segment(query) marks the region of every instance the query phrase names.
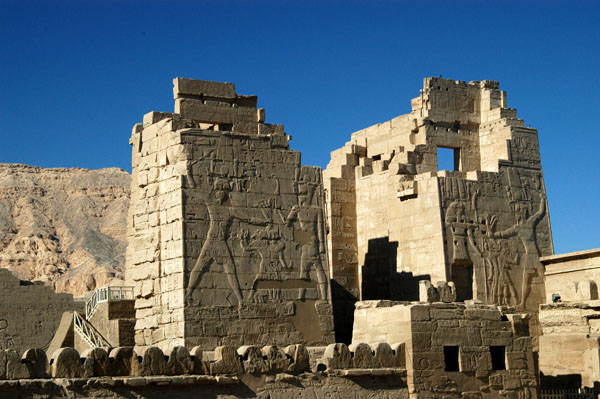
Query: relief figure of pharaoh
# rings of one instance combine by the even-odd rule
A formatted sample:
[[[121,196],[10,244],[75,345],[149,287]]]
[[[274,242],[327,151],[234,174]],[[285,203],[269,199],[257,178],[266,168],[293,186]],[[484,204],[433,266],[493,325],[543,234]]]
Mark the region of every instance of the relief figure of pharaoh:
[[[309,182],[301,182],[298,187],[298,193],[299,205],[294,205],[291,210],[287,218],[287,224],[291,225],[295,222],[299,225],[300,229],[294,228],[294,239],[301,247],[301,256],[299,278],[305,280],[310,280],[310,273],[311,269],[315,271],[320,297],[323,300],[329,300],[328,285],[328,281],[322,264],[321,257],[325,252],[324,243],[324,229],[322,209],[317,206],[313,206],[313,200],[315,195],[316,185]],[[304,299],[305,293],[305,288],[300,288],[300,299]]]
[[[535,214],[529,216],[529,212],[526,206],[521,206],[517,211],[517,223],[513,226],[501,232],[493,232],[492,236],[496,238],[509,238],[514,236],[518,237],[524,246],[525,252],[521,262],[523,269],[520,306],[525,307],[526,301],[530,292],[529,288],[533,275],[542,275],[541,264],[539,261],[540,252],[536,242],[535,231],[537,225],[544,215],[546,210],[546,195],[542,192],[540,196],[539,208]]]
[[[190,274],[186,295],[187,302],[191,304],[194,300],[193,295],[199,284],[203,275],[213,266],[221,266],[226,276],[231,289],[237,301],[238,309],[243,303],[243,298],[237,273],[234,257],[228,239],[233,235],[230,231],[232,223],[236,220],[255,225],[265,226],[267,222],[249,217],[226,204],[231,187],[230,180],[218,177],[213,182],[211,190],[207,192],[201,191],[201,199],[206,207],[210,221],[209,228],[198,258]]]

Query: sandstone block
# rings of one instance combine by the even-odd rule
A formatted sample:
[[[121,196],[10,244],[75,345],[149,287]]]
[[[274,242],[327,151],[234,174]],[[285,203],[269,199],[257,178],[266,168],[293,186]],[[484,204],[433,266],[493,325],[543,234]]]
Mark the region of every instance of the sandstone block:
[[[442,352],[420,352],[413,354],[413,367],[415,371],[421,372],[431,370],[444,370],[444,358]]]
[[[174,98],[176,99],[185,95],[203,97],[201,96],[228,99],[235,99],[236,97],[235,85],[232,83],[225,83],[183,78],[175,78],[173,81],[174,86],[173,90]]]
[[[240,359],[237,353],[233,347],[229,346],[220,346],[215,349],[215,360],[210,365],[210,375],[219,374],[240,374],[243,370],[242,364]]]
[[[451,320],[458,320],[463,318],[464,310],[459,307],[454,307],[447,305],[440,304],[436,306],[432,306],[430,310],[430,315],[433,320],[438,320],[442,319]]]
[[[22,357],[22,361],[25,365],[29,372],[29,376],[32,378],[49,378],[49,365],[46,353],[40,349],[29,349],[25,351]]]
[[[527,354],[522,352],[506,352],[506,358],[507,368],[511,370],[527,370],[529,365],[528,363]],[[531,366],[533,367],[533,363]]]
[[[194,363],[191,358],[190,354],[186,348],[182,346],[175,346],[168,351],[168,360],[166,366],[166,375],[182,375],[189,374],[193,373],[194,369]]]
[[[323,356],[323,362],[328,369],[343,369],[352,367],[352,357],[350,352],[348,348],[345,344],[341,343],[334,343],[336,344],[331,344],[326,347],[325,352]]]
[[[371,348],[368,344],[364,343],[359,343],[355,344],[351,344],[348,348],[352,354],[352,366],[355,368],[371,368],[376,367],[376,362]]]
[[[106,350],[102,348],[97,347],[84,351],[81,356],[84,359],[83,364],[83,372],[82,376],[87,378],[99,376],[106,376],[110,375],[109,368],[109,356]]]
[[[175,104],[175,111],[183,117],[189,119],[210,123],[233,125],[237,123],[255,123],[259,121],[256,108],[238,107],[234,108],[228,107],[228,108],[206,104],[198,100],[186,98],[178,98]]]
[[[424,306],[416,305],[410,308],[410,316],[413,321],[429,321],[431,318],[430,314],[430,310],[428,306]]]
[[[78,378],[82,376],[82,370],[79,352],[73,348],[66,347],[56,350],[52,356],[50,364],[52,378]]]
[[[477,320],[487,320],[500,321],[502,314],[496,309],[491,309],[488,307],[484,308],[480,307],[468,307],[464,310],[464,316],[466,319]]]
[[[144,115],[143,120],[143,126],[146,127],[167,118],[172,117],[172,114],[163,112],[152,111]]]

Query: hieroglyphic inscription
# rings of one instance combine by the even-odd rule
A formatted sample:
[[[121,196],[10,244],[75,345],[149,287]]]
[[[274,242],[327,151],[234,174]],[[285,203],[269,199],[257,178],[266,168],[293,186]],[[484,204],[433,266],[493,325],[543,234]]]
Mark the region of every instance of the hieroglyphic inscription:
[[[183,196],[184,222],[187,226],[184,251],[187,280],[185,284],[186,319],[192,322],[207,308],[221,313],[221,307],[233,307],[237,313],[226,312],[239,321],[234,327],[221,316],[223,332],[204,326],[201,335],[221,336],[225,339],[240,333],[248,338],[253,328],[240,323],[242,319],[258,317],[255,312],[267,312],[274,315],[284,311],[287,304],[310,301],[313,310],[298,304],[296,310],[313,312],[323,331],[332,328],[330,317],[331,310],[326,250],[321,170],[314,167],[301,166],[298,154],[279,144],[271,137],[195,131],[189,136],[187,153],[190,157],[184,178]],[[290,338],[299,319],[297,312],[292,321],[279,320],[279,329]],[[268,340],[270,332],[265,331],[261,339]],[[191,331],[189,339],[194,340]]]
[[[259,293],[258,282],[265,280],[303,280],[316,282],[314,292],[307,295],[311,299],[329,300],[328,283],[325,271],[326,259],[320,171],[316,168],[300,167],[294,152],[268,149],[267,140],[248,136],[230,137],[208,134],[197,140],[195,152],[205,157],[190,161],[185,189],[186,213],[190,222],[200,222],[194,236],[203,241],[195,261],[190,269],[185,293],[189,304],[214,304],[216,300],[239,307],[246,302],[262,302],[266,299]],[[294,297],[300,299],[307,298],[306,287],[299,287]],[[192,257],[196,245],[192,242],[187,251]],[[225,152],[224,145],[228,145],[235,154]],[[207,292],[212,288],[219,290],[218,294]],[[257,164],[254,160],[263,158],[263,164]],[[223,285],[222,275],[228,283]]]
[[[333,326],[325,241],[322,179],[320,168],[301,166],[299,152],[291,151],[282,125],[264,124],[265,110],[256,107],[256,97],[236,95],[234,85],[178,78],[174,80],[175,113],[152,112],[144,116],[144,123],[135,126],[132,133],[132,199],[129,222],[128,274],[136,286],[136,345],[168,347],[175,344],[211,348],[224,344],[288,344],[292,342],[319,344],[332,342]]]
[[[537,236],[539,222],[546,216],[546,199],[539,171],[526,171],[516,168],[505,168],[501,174],[483,174],[478,182],[455,178],[440,179],[440,186],[445,198],[445,225],[448,232],[448,240],[447,251],[451,267],[458,267],[465,264],[472,264],[475,271],[476,289],[479,298],[487,302],[519,307],[525,309],[532,292],[539,296],[538,288],[532,286],[532,278],[537,277],[540,281],[543,274],[539,260],[541,254],[540,245],[547,254],[551,245],[547,235]],[[547,226],[543,225],[540,231],[547,232]]]

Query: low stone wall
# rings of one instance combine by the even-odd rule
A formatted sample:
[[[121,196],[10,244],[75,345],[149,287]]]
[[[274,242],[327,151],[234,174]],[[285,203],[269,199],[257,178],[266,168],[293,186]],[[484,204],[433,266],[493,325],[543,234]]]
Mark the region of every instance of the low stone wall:
[[[413,397],[478,398],[494,395],[513,398],[537,398],[537,370],[532,349],[532,339],[530,333],[529,314],[509,313],[509,309],[505,309],[472,301],[449,303],[399,302],[381,301],[357,301],[354,319],[353,342],[405,342],[406,359],[409,389]]]
[[[600,283],[600,249],[594,249],[549,256],[539,258],[545,269],[546,303],[553,303],[553,295],[559,295],[561,301],[582,301],[595,300],[599,299],[598,292],[598,286]]]
[[[98,347],[81,353],[73,348],[60,348],[48,359],[44,351],[30,348],[21,356],[14,350],[0,351],[0,397],[72,398],[91,397],[166,398],[187,397],[201,391],[204,397],[249,397],[282,398],[299,397],[306,398],[367,396],[381,398],[409,398],[406,382],[405,355],[403,344],[394,345],[395,350],[388,344],[369,345],[359,344],[348,347],[343,344],[330,344],[324,351],[310,350],[303,345],[292,345],[282,348],[275,346],[243,346],[237,349],[230,346],[221,346],[210,352],[203,352],[198,346],[190,351],[183,347],[174,347],[166,353],[156,347],[149,347],[139,354],[131,347],[120,347],[107,351]],[[314,359],[314,353],[322,357]]]
[[[599,349],[600,335],[600,301],[595,301],[546,304],[540,306],[540,323],[544,334],[540,338],[539,368],[544,375],[558,377],[572,375],[580,375],[582,386],[593,387],[600,378],[600,353]]]
[[[47,349],[57,329],[64,312],[83,309],[84,303],[73,299],[73,295],[55,293],[51,287],[20,280],[7,269],[0,269],[0,349],[12,349],[20,352],[33,347]]]

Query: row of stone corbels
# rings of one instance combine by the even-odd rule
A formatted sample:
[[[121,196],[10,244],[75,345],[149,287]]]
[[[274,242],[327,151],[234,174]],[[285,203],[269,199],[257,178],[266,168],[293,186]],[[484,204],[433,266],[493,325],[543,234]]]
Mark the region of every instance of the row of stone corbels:
[[[405,343],[399,343],[391,345],[385,343],[379,343],[371,345],[364,343],[358,343],[347,346],[343,343],[329,344],[324,353],[323,357],[318,363],[317,370],[330,369],[346,369],[359,368],[363,369],[382,368],[405,368],[406,364]]]
[[[13,349],[0,351],[0,379],[79,378],[102,376],[130,376],[187,375],[191,374],[206,375],[251,373],[256,374],[278,373],[283,372],[295,374],[310,370],[309,352],[304,345],[298,344],[282,348],[272,345],[262,347],[254,346],[242,346],[236,350],[230,346],[218,346],[214,352],[214,361],[203,360],[203,352],[198,346],[189,351],[183,346],[172,347],[166,354],[158,347],[148,347],[138,355],[133,347],[117,347],[108,352],[102,348],[94,348],[86,350],[80,355],[76,349],[68,347],[57,349],[49,361],[44,351],[40,349],[29,349],[21,356]],[[349,347],[341,343],[329,345],[318,363],[317,370],[363,368],[405,368],[405,343],[394,344],[380,343],[372,346],[364,343],[354,344]]]
[[[192,374],[205,375],[282,372],[299,373],[309,369],[309,355],[305,345],[291,345],[285,348],[274,346],[265,346],[261,348],[254,346],[242,346],[236,351],[232,346],[223,346],[215,348],[213,361],[203,360],[203,351],[198,347],[194,347],[191,352],[181,346],[173,347],[166,354],[158,347],[148,347],[138,355],[133,347],[117,347],[108,352],[102,348],[94,348],[86,350],[80,355],[76,349],[68,347],[57,349],[49,361],[45,352],[40,349],[29,349],[20,357],[15,350],[0,351],[0,379],[74,378],[104,376],[127,376],[184,375]]]

